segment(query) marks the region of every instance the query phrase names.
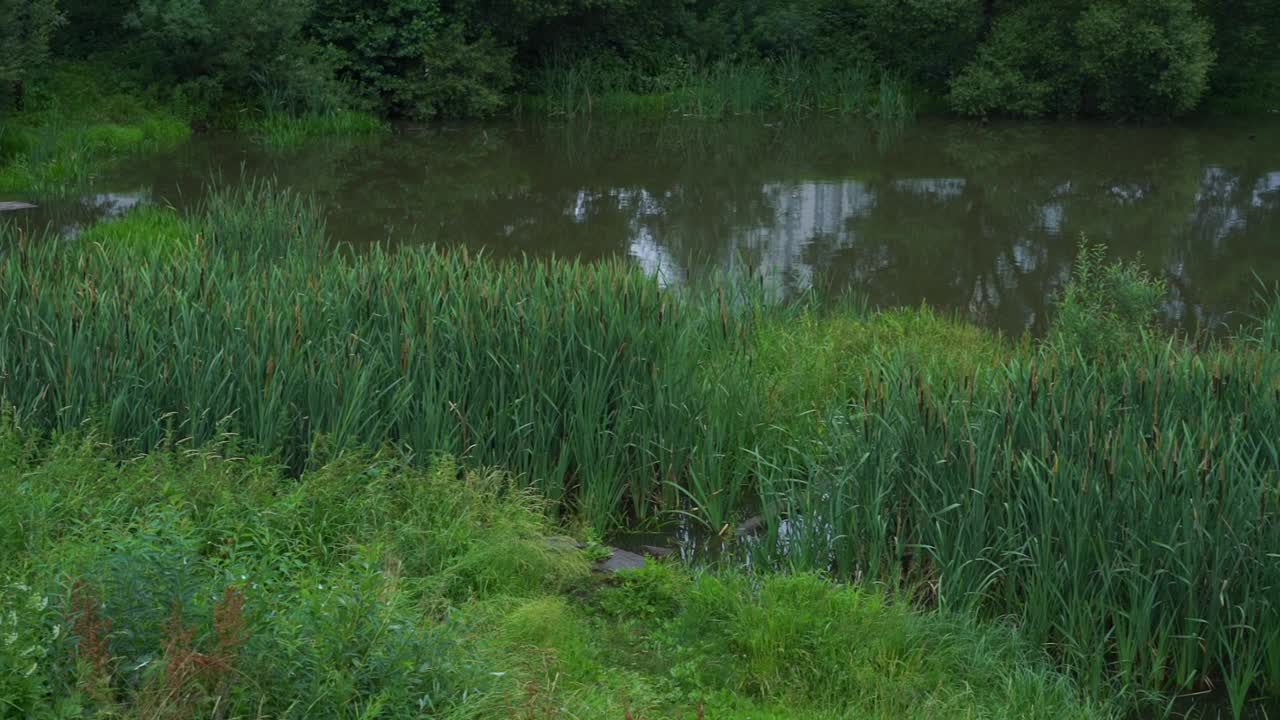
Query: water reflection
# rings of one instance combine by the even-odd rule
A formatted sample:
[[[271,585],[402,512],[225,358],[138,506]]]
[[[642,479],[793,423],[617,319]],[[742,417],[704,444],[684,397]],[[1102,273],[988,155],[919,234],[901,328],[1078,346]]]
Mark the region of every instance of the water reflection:
[[[752,267],[779,294],[824,287],[858,290],[880,304],[932,303],[1015,333],[1043,328],[1050,300],[1067,279],[1080,233],[1109,245],[1118,256],[1140,257],[1169,280],[1172,292],[1164,310],[1169,321],[1189,326],[1217,324],[1250,307],[1258,278],[1280,281],[1277,219],[1280,215],[1280,131],[1272,125],[1137,128],[1084,125],[994,125],[925,121],[894,131],[833,121],[771,126],[756,120],[727,123],[498,125],[412,129],[365,144],[324,142],[287,154],[270,154],[234,137],[204,137],[167,156],[127,163],[102,184],[121,193],[149,186],[155,198],[180,205],[195,200],[212,172],[227,178],[268,174],[315,194],[329,211],[331,231],[343,241],[456,242],[500,255],[519,253],[630,257],[665,284],[692,282],[710,268]]]

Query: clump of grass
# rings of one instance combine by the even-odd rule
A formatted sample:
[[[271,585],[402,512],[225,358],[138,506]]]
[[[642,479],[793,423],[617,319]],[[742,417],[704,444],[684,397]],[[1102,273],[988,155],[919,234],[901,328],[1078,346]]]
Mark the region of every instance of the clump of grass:
[[[862,386],[864,378],[874,365],[890,356],[895,363],[913,366],[928,377],[948,376],[958,378],[994,373],[1011,356],[1022,351],[1001,336],[957,319],[942,316],[928,308],[874,311],[855,302],[846,301],[828,307],[812,304],[797,312],[762,323],[754,341],[753,376],[767,402],[768,416],[776,423],[786,423],[805,415],[818,419],[832,397],[847,397]]]
[[[1009,633],[998,639],[992,630],[979,631],[953,617],[914,613],[902,604],[887,602],[883,596],[850,587],[839,587],[814,575],[771,575],[759,579],[731,573],[701,576],[693,585],[670,631],[676,639],[678,666],[692,684],[710,691],[728,689],[716,699],[736,703],[748,697],[769,707],[812,710],[835,717],[915,717],[925,714],[943,717],[966,715],[1058,718],[1098,716],[1099,710],[1083,703],[1069,682],[1061,676],[1025,673],[1026,668],[1041,662]]]
[[[112,248],[84,255],[74,267],[60,261],[55,244],[27,241],[4,257],[2,393],[31,427],[70,429],[93,417],[113,441],[136,440],[145,451],[174,431],[201,444],[232,428],[297,469],[308,461],[314,436],[325,433],[339,449],[373,448],[389,442],[424,452],[448,451],[476,462],[510,468],[556,503],[579,508],[598,525],[608,526],[624,513],[644,517],[675,495],[668,481],[687,471],[704,437],[708,409],[699,398],[698,355],[703,344],[738,342],[726,324],[728,304],[708,305],[704,320],[683,317],[693,310],[667,297],[654,280],[620,263],[591,266],[564,261],[508,264],[427,248],[346,258],[326,251],[319,212],[286,191],[260,187],[214,195],[192,221],[205,249],[160,265],[130,263]],[[37,316],[54,324],[52,346],[22,332]],[[729,469],[717,460],[697,470],[719,475]],[[262,260],[290,252],[288,263],[267,266]],[[82,310],[64,316],[61,304],[72,301]],[[163,325],[137,325],[154,316],[167,318]],[[25,353],[47,353],[53,366]],[[75,347],[76,360],[67,365],[65,350]]]
[[[78,236],[80,243],[89,246],[97,246],[102,250],[114,254],[121,249],[134,258],[165,258],[194,249],[195,232],[189,222],[171,208],[152,205],[144,205],[133,209],[121,216],[93,224]]]
[[[274,149],[286,149],[296,147],[316,139],[331,138],[355,138],[382,135],[390,130],[386,122],[366,113],[342,110],[325,113],[315,113],[298,116],[285,113],[273,113],[249,122],[245,128],[259,143]]]

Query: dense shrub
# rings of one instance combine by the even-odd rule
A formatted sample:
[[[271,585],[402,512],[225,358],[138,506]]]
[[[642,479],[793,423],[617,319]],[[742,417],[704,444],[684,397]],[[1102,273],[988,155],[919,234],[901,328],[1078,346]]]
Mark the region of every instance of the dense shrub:
[[[877,59],[883,67],[932,83],[944,82],[957,68],[964,66],[975,54],[984,21],[983,3],[979,0],[860,0],[865,9],[865,36]]]
[[[1268,53],[1280,16],[1276,0],[1248,0],[1227,4],[1193,0],[737,0],[295,0],[267,4],[241,0],[133,0],[120,6],[83,0],[61,0],[68,22],[57,43],[61,56],[114,63],[136,78],[137,84],[170,90],[197,115],[248,109],[291,114],[342,109],[349,90],[368,112],[415,119],[490,115],[505,106],[508,95],[542,92],[541,74],[547,66],[588,66],[609,82],[596,90],[666,94],[677,80],[728,66],[754,68],[797,57],[845,70],[872,66],[933,93],[949,88],[952,108],[966,114],[1036,115],[1090,113],[1120,116],[1177,115],[1195,109],[1210,88],[1229,95],[1268,97],[1280,84],[1280,63]],[[11,9],[0,21],[5,54],[37,57],[57,17],[52,0],[2,0]],[[0,85],[19,66],[0,59]]]
[[[976,58],[951,82],[951,104],[959,112],[974,115],[997,113],[1025,116],[1037,116],[1052,112],[1073,113],[1079,110],[1079,82],[1070,33],[1051,2],[1032,2],[999,18]]]
[[[1218,0],[1197,0],[1196,8],[1212,25],[1212,41],[1218,58],[1211,71],[1211,88],[1217,94],[1230,98],[1253,95],[1253,99],[1270,105],[1254,105],[1252,109],[1274,109],[1280,105],[1280,55],[1274,49],[1280,34],[1280,0],[1236,0],[1232,2],[1222,2]]]
[[[486,116],[500,108],[512,82],[512,52],[486,31],[469,37],[462,24],[443,10],[438,0],[397,0],[385,3],[360,0],[319,0],[310,24],[312,34],[339,54],[338,74],[368,107],[384,115],[426,120],[438,116]]]
[[[1059,300],[1056,317],[1050,332],[1050,341],[1069,351],[1078,351],[1086,357],[1117,354],[1129,347],[1137,346],[1144,331],[1151,329],[1160,303],[1166,292],[1164,282],[1154,278],[1136,262],[1107,264],[1105,247],[1082,241],[1071,280]]]
[[[65,20],[58,10],[56,0],[0,0],[0,113],[9,109],[22,100],[22,84],[32,72],[39,69],[46,60],[49,53],[49,42],[51,34]]]
[[[268,4],[250,0],[141,0],[124,19],[124,27],[135,35],[134,60],[144,68],[149,77],[176,88],[177,96],[197,115],[215,114],[249,103],[293,110],[328,109],[335,101],[330,62],[320,50],[306,42],[301,33],[311,13],[310,0],[288,0]]]
[[[952,107],[966,114],[998,113],[1027,116],[1084,112],[1122,116],[1181,115],[1195,108],[1205,92],[1213,57],[1208,24],[1196,15],[1190,0],[1094,0],[1087,2],[1032,2],[999,18],[975,61],[963,69],[951,84]]]
[[[1086,99],[1089,109],[1116,116],[1178,115],[1188,112],[1197,105],[1207,86],[1209,71],[1214,59],[1209,43],[1210,27],[1204,20],[1196,17],[1190,0],[1129,0],[1092,4],[1076,23],[1075,30],[1080,49],[1081,72],[1086,84]]]

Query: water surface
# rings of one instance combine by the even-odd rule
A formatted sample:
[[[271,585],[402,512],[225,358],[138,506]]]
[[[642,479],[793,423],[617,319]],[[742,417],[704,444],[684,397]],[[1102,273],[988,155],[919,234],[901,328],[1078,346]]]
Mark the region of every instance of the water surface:
[[[510,123],[401,129],[391,136],[363,141],[320,141],[289,152],[271,152],[246,137],[203,135],[171,153],[127,161],[102,178],[87,201],[91,215],[123,211],[141,197],[182,206],[196,201],[215,173],[228,182],[264,174],[315,195],[326,209],[334,238],[359,245],[380,241],[457,243],[501,256],[522,253],[583,257],[627,256],[666,283],[694,282],[710,268],[750,269],[780,293],[857,290],[879,305],[935,305],[1011,333],[1042,330],[1054,295],[1067,279],[1080,234],[1108,245],[1117,257],[1140,257],[1171,286],[1165,319],[1189,329],[1239,322],[1253,309],[1259,283],[1280,280],[1280,118],[1241,122],[1153,127],[920,120],[896,129],[836,120],[629,123]],[[45,207],[49,217],[72,228],[86,211],[54,202]]]

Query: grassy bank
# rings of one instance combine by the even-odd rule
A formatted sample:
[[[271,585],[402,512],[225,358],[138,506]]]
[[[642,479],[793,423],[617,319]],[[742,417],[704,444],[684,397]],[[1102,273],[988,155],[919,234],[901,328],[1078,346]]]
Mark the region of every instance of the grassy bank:
[[[540,500],[500,472],[468,471],[441,457],[416,470],[395,454],[334,456],[297,479],[226,441],[197,449],[178,442],[123,464],[93,436],[66,436],[51,444],[16,429],[6,418],[0,444],[0,570],[0,717],[47,718],[589,718],[881,718],[972,717],[1092,719],[1106,717],[1012,633],[942,613],[917,613],[877,591],[840,587],[811,574],[751,580],[737,573],[695,574],[674,565],[653,565],[611,581],[590,575],[586,553],[544,539],[555,532]]]
[[[315,207],[288,193],[263,186],[214,195],[193,217],[159,220],[175,240],[158,253],[121,240],[130,220],[98,229],[98,240],[69,249],[47,239],[4,237],[0,247],[0,396],[18,426],[40,437],[95,429],[119,458],[174,445],[199,449],[231,438],[299,474],[335,456],[393,447],[406,464],[427,466],[442,451],[470,466],[506,467],[554,513],[605,528],[679,517],[724,536],[751,514],[763,517],[764,532],[733,553],[750,553],[758,563],[874,583],[923,605],[1013,624],[1096,697],[1149,698],[1221,688],[1241,713],[1250,697],[1280,697],[1280,571],[1272,555],[1280,543],[1280,311],[1275,303],[1246,336],[1201,344],[1159,333],[1148,322],[1164,290],[1135,267],[1107,264],[1097,249],[1086,250],[1048,338],[1015,343],[926,311],[873,311],[853,303],[768,303],[754,284],[726,278],[689,290],[666,290],[628,265],[529,260],[501,263],[431,248],[333,253]]]
[[[160,101],[110,75],[106,68],[64,62],[56,66],[29,88],[23,111],[5,116],[0,124],[0,193],[49,195],[83,190],[119,158],[168,149],[188,139],[192,132],[189,115],[170,101]],[[388,131],[387,124],[369,115],[346,110],[297,116],[281,113],[253,114],[235,118],[228,129],[246,132],[268,147],[286,149],[312,139],[324,137],[363,137]]]
[[[0,135],[0,192],[19,192],[56,193],[85,186],[112,160],[123,155],[151,151],[175,145],[190,136],[190,126],[180,115],[135,93],[114,90],[117,86],[108,78],[100,77],[87,67],[69,64],[57,67],[29,90],[22,113],[5,117]]]

